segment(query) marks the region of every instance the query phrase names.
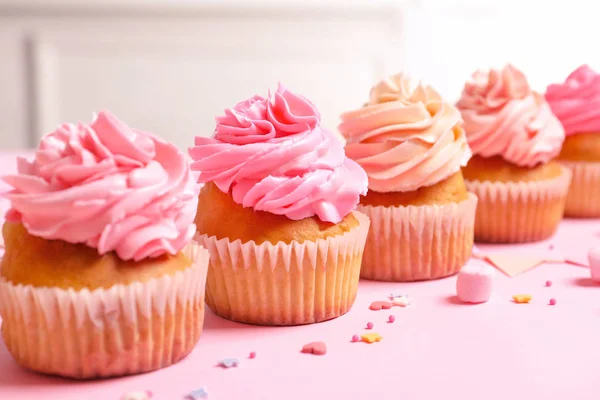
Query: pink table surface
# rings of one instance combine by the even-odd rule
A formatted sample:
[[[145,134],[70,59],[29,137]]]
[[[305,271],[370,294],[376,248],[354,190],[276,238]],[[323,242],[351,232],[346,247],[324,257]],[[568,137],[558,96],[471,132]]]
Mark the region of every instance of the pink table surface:
[[[459,399],[464,400],[527,399],[532,400],[599,399],[597,384],[600,374],[600,286],[590,281],[588,268],[564,264],[546,264],[512,279],[498,273],[493,299],[482,305],[462,305],[455,300],[455,277],[429,282],[396,284],[362,281],[355,304],[351,311],[338,319],[314,325],[293,327],[256,327],[226,321],[207,311],[202,339],[192,354],[177,365],[145,375],[89,382],[76,382],[36,374],[20,368],[11,358],[4,345],[0,342],[0,399],[95,400],[117,400],[126,392],[134,390],[152,390],[156,399],[177,400],[193,389],[205,386],[210,394],[209,399],[231,400],[370,399]],[[600,244],[600,220],[565,220],[552,240],[532,245],[510,246],[481,246],[485,251],[511,251],[515,249],[547,249],[549,244],[570,256],[583,260],[591,244]],[[391,291],[405,291],[415,301],[410,307],[371,312],[368,307],[373,300],[384,300]],[[373,331],[384,336],[380,344],[350,343],[351,335],[365,332],[364,326],[369,320],[375,324]],[[329,352],[324,356],[300,354],[302,345],[315,340],[326,341]],[[225,370],[215,366],[219,360],[232,357],[241,359],[240,367]],[[511,296],[518,293],[533,294],[532,303],[519,305],[511,302]],[[13,155],[0,155],[0,170],[5,173],[12,170]],[[395,324],[385,323],[390,313],[396,316]],[[255,360],[246,359],[251,350],[257,353]],[[555,306],[546,305],[551,297],[558,299]],[[553,282],[552,287],[545,287],[546,279]]]

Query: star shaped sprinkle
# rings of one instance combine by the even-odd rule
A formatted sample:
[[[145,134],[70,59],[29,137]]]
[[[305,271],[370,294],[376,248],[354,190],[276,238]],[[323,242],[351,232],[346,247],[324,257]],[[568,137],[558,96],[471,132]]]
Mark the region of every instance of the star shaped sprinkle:
[[[512,297],[515,303],[522,304],[526,304],[530,302],[532,298],[532,296],[528,294],[517,294]]]
[[[393,303],[395,306],[406,307],[410,304],[410,302],[408,298],[408,296],[402,296],[393,299]]]
[[[208,393],[206,389],[207,388],[202,387],[200,388],[195,390],[189,393],[185,398],[187,400],[194,400],[207,399],[208,397]]]
[[[312,342],[305,345],[303,347],[301,351],[302,353],[318,355],[325,355],[327,351],[325,342],[319,341],[317,342]]]
[[[148,391],[133,391],[135,392],[130,392],[125,395],[120,399],[122,400],[148,400],[152,399],[153,395],[152,392]]]
[[[373,343],[378,342],[382,340],[382,336],[377,333],[368,333],[361,335],[362,342],[363,341],[370,344],[371,343]]]
[[[219,366],[220,366],[227,369],[229,368],[236,367],[239,365],[239,360],[234,358],[227,358],[229,359],[224,359],[220,361],[219,362]]]

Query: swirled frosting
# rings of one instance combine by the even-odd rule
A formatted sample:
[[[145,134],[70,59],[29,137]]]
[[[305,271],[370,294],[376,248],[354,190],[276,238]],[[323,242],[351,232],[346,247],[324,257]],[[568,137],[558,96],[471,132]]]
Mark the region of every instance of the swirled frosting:
[[[564,127],[566,135],[570,135],[580,133],[600,132],[600,75],[593,70],[588,65],[583,65],[571,73],[567,78],[563,84],[553,84],[548,87],[545,96],[552,110]]]
[[[279,215],[284,215],[293,220],[298,220],[316,215],[323,221],[337,223],[355,208],[359,201],[359,196],[367,191],[367,178],[365,172],[344,154],[343,145],[331,132],[320,126],[320,114],[311,102],[279,85],[278,89],[266,98],[255,96],[225,111],[225,115],[216,118],[217,123],[213,138],[196,137],[194,146],[188,151],[193,160],[192,170],[199,171],[201,183],[214,182],[221,191],[232,194],[233,200],[242,206]]]
[[[461,97],[457,105],[461,112],[468,141],[473,153],[485,157],[500,156],[511,163],[521,166],[532,167],[539,163],[547,163],[559,153],[565,136],[563,128],[545,100],[541,95],[532,91],[523,73],[510,65],[501,69],[479,70],[474,73],[471,80],[466,83]]]
[[[366,170],[369,180],[369,189],[379,192],[413,191],[421,187],[433,185],[449,177],[466,164],[471,155],[464,132],[460,126],[460,114],[454,106],[444,101],[436,91],[429,86],[419,84],[415,86],[409,78],[402,73],[384,79],[371,89],[369,102],[361,108],[341,115],[341,123],[338,128],[347,140],[346,154],[360,164]]]
[[[47,239],[58,239],[72,243],[83,243],[98,250],[101,255],[114,250],[121,259],[138,261],[144,258],[176,253],[191,240],[195,232],[194,218],[197,201],[187,159],[182,151],[148,133],[132,129],[107,112],[100,112],[91,124],[65,124],[42,138],[33,161],[18,158],[18,175],[6,176],[2,179],[15,188],[5,196],[11,201],[11,208],[7,214],[7,220],[22,223],[31,235]]]

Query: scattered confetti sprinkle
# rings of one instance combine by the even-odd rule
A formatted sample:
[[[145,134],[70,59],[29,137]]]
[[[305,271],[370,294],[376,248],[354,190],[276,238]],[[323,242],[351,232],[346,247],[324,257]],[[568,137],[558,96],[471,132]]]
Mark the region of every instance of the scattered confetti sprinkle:
[[[376,342],[378,342],[382,340],[382,336],[377,333],[366,333],[368,334],[363,334],[361,337],[363,341],[370,344]]]
[[[550,244],[548,248],[549,252],[550,251],[554,250],[555,246],[552,244]]]
[[[152,399],[153,395],[152,392],[148,391],[134,391],[136,392],[132,392],[128,393],[121,398],[121,400],[148,400]]]
[[[219,362],[219,366],[228,369],[228,368],[237,367],[239,364],[239,360],[234,358],[227,358],[229,359],[224,359]]]
[[[395,322],[395,317],[394,315],[390,315],[388,318],[388,322],[391,323]]]
[[[556,305],[557,302],[555,298],[551,298],[549,301],[549,305],[553,306]]]
[[[250,353],[248,358],[250,359],[254,359],[256,356],[256,352],[252,352]]]
[[[398,292],[392,292],[389,296],[390,299],[393,300],[397,298],[403,297],[407,297],[409,296],[404,293]]]
[[[552,286],[552,281],[548,280],[545,282],[546,287],[547,286],[548,287]]]
[[[528,294],[517,294],[519,295],[515,295],[512,297],[515,303],[524,304],[531,302],[532,296]]]
[[[360,341],[360,337],[357,335],[353,335],[352,338],[352,342],[358,342]]]
[[[191,392],[184,398],[187,400],[192,400],[207,399],[208,397],[208,393],[205,387],[202,387]]]
[[[372,322],[368,322],[366,325],[367,330],[368,329],[372,329],[374,325]]]
[[[326,348],[326,344],[325,343],[321,341],[316,341],[318,342],[312,342],[305,345],[303,347],[301,351],[302,353],[318,355],[325,355],[327,350]]]
[[[385,301],[374,301],[376,302],[372,302],[369,308],[370,308],[370,310],[376,311],[384,309],[389,309],[393,307],[393,304],[389,302]]]
[[[406,307],[410,304],[410,302],[407,296],[404,296],[396,298],[392,301],[395,306]]]

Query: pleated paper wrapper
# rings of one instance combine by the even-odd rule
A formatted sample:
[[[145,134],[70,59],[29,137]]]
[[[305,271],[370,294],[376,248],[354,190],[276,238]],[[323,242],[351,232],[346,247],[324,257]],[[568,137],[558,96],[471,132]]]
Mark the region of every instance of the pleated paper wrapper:
[[[560,163],[571,170],[572,174],[571,183],[565,206],[565,216],[569,217],[588,218],[600,218],[600,162],[572,162],[560,161]]]
[[[206,302],[217,315],[230,320],[258,325],[289,325],[308,324],[335,318],[347,312],[354,302],[358,286],[361,260],[370,222],[365,215],[355,212],[360,225],[341,235],[310,241],[272,244],[267,241],[258,245],[252,241],[243,243],[239,240],[231,242],[226,238],[218,240],[215,236],[197,235],[197,241],[209,250],[211,256],[207,282]]]
[[[515,182],[466,181],[467,189],[478,197],[479,201],[475,221],[475,240],[479,242],[500,243],[521,243],[538,241],[546,239],[552,236],[563,216],[566,198],[571,178],[571,171],[561,166],[561,173],[558,177],[546,180]]]
[[[362,278],[373,280],[400,282],[437,279],[457,273],[470,257],[473,244],[473,231],[475,211],[478,199],[471,194],[462,202],[442,205],[404,206],[359,206],[359,210],[371,218],[371,228],[366,244],[361,273]]]
[[[85,379],[142,373],[168,366],[180,360],[192,351],[201,334],[204,316],[204,291],[208,264],[208,251],[193,243],[184,249],[185,254],[192,259],[192,266],[175,274],[153,279],[143,283],[119,284],[108,289],[80,290],[14,285],[4,279],[0,279],[0,311],[2,318],[2,334],[8,349],[18,363],[25,367],[39,372],[78,379]]]

